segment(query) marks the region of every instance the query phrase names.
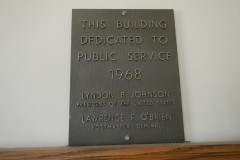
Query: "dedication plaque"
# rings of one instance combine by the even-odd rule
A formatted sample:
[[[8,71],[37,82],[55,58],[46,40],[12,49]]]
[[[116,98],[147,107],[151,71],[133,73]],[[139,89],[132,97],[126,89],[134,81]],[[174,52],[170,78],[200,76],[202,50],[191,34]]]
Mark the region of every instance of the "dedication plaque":
[[[179,76],[178,63],[173,10],[133,10],[129,9],[125,10],[121,9],[73,9],[72,14],[71,72],[70,98],[69,146],[84,145],[136,144],[151,143],[172,143],[184,141],[184,135]]]

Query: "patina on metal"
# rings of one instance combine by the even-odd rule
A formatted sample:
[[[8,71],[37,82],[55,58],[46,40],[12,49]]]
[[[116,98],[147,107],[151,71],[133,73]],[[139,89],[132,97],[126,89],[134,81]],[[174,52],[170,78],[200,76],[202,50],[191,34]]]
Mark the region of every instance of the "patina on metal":
[[[70,98],[69,146],[88,145],[129,144],[158,143],[172,143],[184,141],[184,135],[180,88],[178,64],[174,19],[173,10],[146,10],[116,9],[112,10],[102,9],[73,9],[72,14],[71,72]]]

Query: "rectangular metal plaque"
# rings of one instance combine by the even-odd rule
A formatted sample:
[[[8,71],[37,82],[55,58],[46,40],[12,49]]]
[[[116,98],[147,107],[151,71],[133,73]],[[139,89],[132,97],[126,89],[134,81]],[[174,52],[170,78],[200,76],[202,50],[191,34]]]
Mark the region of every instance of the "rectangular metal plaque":
[[[72,33],[71,66],[70,105],[69,142],[69,146],[84,145],[134,144],[153,143],[172,143],[184,141],[184,135],[182,111],[179,77],[178,63],[173,10],[128,10],[88,9],[74,9],[72,13]]]

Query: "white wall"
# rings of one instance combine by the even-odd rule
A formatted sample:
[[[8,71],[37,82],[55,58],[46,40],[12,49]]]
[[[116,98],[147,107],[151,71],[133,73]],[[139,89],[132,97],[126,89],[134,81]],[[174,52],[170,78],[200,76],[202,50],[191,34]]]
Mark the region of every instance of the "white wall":
[[[0,0],[0,125],[0,148],[10,147],[63,146],[68,144],[68,123],[69,101],[70,69],[71,21],[71,8],[104,8],[155,9],[174,8],[175,16],[181,82],[185,131],[186,140],[195,142],[202,141],[235,141],[240,140],[240,49],[240,0],[234,0],[120,0],[33,0]]]

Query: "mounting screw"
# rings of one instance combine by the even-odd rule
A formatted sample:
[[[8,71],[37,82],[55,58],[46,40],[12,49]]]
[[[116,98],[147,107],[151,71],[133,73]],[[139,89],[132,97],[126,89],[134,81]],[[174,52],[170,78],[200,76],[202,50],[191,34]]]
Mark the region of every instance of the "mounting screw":
[[[130,136],[128,135],[127,135],[123,138],[127,141],[131,140],[130,139]]]
[[[125,16],[127,13],[127,11],[122,11],[122,15]]]

